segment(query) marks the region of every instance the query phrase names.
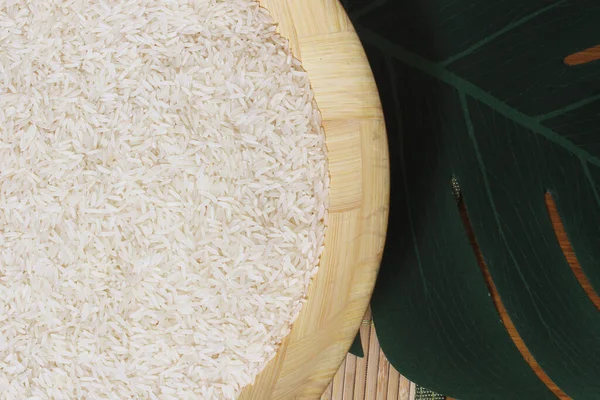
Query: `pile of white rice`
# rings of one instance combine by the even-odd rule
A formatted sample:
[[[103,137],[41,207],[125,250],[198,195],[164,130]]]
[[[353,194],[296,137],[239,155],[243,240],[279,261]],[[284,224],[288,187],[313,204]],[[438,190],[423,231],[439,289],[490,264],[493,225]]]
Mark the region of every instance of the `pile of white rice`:
[[[286,41],[277,35],[269,15],[250,0],[0,0],[0,399],[231,399],[263,369],[298,314],[322,252],[326,219],[328,178],[324,137],[307,75],[291,54]]]

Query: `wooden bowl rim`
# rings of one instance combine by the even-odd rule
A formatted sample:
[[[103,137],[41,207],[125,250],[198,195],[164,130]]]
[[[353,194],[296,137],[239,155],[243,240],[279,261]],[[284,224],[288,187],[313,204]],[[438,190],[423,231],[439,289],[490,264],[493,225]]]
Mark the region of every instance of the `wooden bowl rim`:
[[[341,364],[360,326],[373,290],[384,247],[389,206],[389,158],[384,118],[376,85],[363,48],[346,13],[337,0],[259,0],[260,5],[268,10],[278,25],[278,31],[288,40],[295,56],[301,60],[308,73],[323,120],[327,141],[331,177],[329,222],[326,235],[324,252],[319,271],[311,283],[308,298],[290,332],[281,345],[274,359],[269,362],[254,384],[245,388],[240,398],[254,400],[309,398],[319,398]],[[350,187],[356,189],[350,194],[344,192]],[[361,179],[360,186],[355,183],[355,179]],[[351,168],[354,175],[347,173]]]

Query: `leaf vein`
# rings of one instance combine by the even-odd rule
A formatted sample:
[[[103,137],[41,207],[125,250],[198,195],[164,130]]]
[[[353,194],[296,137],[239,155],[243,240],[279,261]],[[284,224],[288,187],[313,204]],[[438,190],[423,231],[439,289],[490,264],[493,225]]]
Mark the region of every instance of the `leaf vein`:
[[[600,94],[594,96],[588,97],[557,110],[537,116],[536,115],[535,119],[540,122],[562,115],[575,110],[592,103],[600,99]]]
[[[362,40],[401,61],[407,65],[433,77],[461,91],[491,108],[507,118],[554,143],[583,160],[593,165],[600,166],[600,159],[579,147],[568,139],[542,124],[534,117],[529,116],[510,106],[501,100],[474,84],[439,65],[411,52],[368,29],[356,27]]]
[[[440,63],[441,66],[447,66],[460,59],[461,58],[466,56],[506,33],[545,13],[546,12],[559,6],[567,2],[563,0],[545,7],[508,24],[501,29],[483,39],[466,49],[445,60]]]
[[[592,189],[594,196],[596,202],[599,207],[600,205],[600,196],[597,190],[595,181],[594,180],[587,164],[585,161],[581,160],[582,167],[584,171],[584,173]]]

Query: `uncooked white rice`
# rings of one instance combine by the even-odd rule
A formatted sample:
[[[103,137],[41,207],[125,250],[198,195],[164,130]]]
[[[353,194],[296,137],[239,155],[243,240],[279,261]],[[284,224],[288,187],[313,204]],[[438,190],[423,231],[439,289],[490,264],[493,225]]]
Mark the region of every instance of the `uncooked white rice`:
[[[292,56],[286,41],[277,35],[270,16],[250,0],[0,0],[0,399],[231,399],[255,378],[275,352],[299,312],[311,277],[315,273],[323,244],[326,219],[328,181],[324,137],[306,72]]]

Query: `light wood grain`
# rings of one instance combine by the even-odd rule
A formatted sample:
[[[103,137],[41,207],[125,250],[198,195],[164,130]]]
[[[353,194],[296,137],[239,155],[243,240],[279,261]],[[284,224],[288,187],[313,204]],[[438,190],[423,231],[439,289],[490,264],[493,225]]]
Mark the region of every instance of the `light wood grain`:
[[[333,385],[330,384],[326,389],[322,396],[321,395],[321,400],[332,400],[333,398]]]
[[[376,399],[386,400],[387,398],[390,373],[390,365],[380,348],[379,350],[379,358],[377,379],[376,394]],[[388,400],[396,400],[391,398]]]
[[[353,400],[354,396],[354,390],[357,364],[356,363],[356,356],[348,355],[346,359],[346,367],[344,371],[344,385],[343,392],[335,400]]]
[[[334,377],[334,378],[330,386],[332,387],[332,399],[333,397],[333,393],[343,393],[344,387],[344,372],[346,368],[347,359],[346,361],[345,359],[340,368]]]
[[[380,357],[379,345],[376,333],[372,324],[371,329],[369,343],[367,361],[366,390],[365,388],[366,393],[377,393],[379,377],[379,355]]]
[[[363,318],[374,284],[384,245],[389,203],[389,162],[384,122],[377,90],[366,56],[349,20],[337,0],[260,0],[261,5],[271,12],[281,34],[290,40],[290,48],[302,62],[309,75],[323,120],[327,141],[331,180],[329,224],[319,271],[309,289],[308,299],[290,333],[283,342],[276,356],[258,377],[254,385],[244,389],[240,399],[254,400],[289,399],[319,399],[342,362]]]
[[[388,385],[387,392],[387,400],[398,400],[398,394],[400,379],[400,375],[397,370],[390,366],[389,369]]]
[[[364,323],[361,324],[360,331],[361,346],[366,352],[364,357],[356,359],[356,367],[355,382],[353,394],[353,400],[364,400],[366,395],[366,382],[368,363],[367,365],[368,357],[368,353],[370,348],[369,343],[370,339],[371,313],[369,309],[363,319]]]
[[[410,400],[414,400],[416,396],[416,386],[414,383],[410,383],[409,388],[409,394],[408,399]]]

